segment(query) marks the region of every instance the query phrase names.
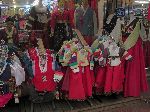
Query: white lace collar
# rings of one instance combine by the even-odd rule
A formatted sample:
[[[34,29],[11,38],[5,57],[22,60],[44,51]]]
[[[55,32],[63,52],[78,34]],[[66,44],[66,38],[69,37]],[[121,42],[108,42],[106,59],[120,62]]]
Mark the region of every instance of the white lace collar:
[[[43,73],[47,71],[47,66],[48,68],[47,64],[48,60],[47,53],[44,54],[46,55],[44,55],[46,59],[43,60],[42,56],[39,55],[39,52],[37,48],[36,47],[36,51],[39,58],[39,67],[41,72]],[[42,66],[42,62],[43,64],[45,65],[43,66]],[[43,62],[44,61],[44,63]]]

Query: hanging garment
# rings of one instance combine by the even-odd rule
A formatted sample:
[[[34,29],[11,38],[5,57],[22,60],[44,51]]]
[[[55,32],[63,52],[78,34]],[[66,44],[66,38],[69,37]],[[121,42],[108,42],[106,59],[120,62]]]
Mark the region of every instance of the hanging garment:
[[[143,41],[143,48],[145,61],[145,67],[148,68],[150,67],[150,41],[148,39],[147,41]]]
[[[93,36],[97,33],[97,21],[95,12],[91,9],[93,8],[88,7],[85,11],[82,7],[78,7],[75,11],[75,25],[76,29],[78,29],[81,33],[84,38],[84,40],[88,43],[86,44],[91,45],[94,40]]]
[[[108,47],[109,51],[109,55],[108,62],[106,68],[106,78],[105,82],[104,91],[106,93],[118,93],[122,91],[123,91],[123,87],[124,75],[124,71],[122,71],[122,66],[123,66],[121,62],[121,57],[119,55],[120,49],[115,42],[112,42]]]
[[[139,97],[141,93],[142,92],[146,92],[148,90],[148,86],[146,78],[145,64],[144,59],[142,44],[142,41],[140,37],[139,37],[135,45],[131,48],[128,50],[130,51],[133,58],[132,61],[127,61],[126,64],[125,71],[125,75],[124,92],[124,96],[126,97],[130,96]]]
[[[23,81],[24,83],[25,79],[25,73],[24,68],[23,68],[16,62],[14,62],[11,66],[10,64],[11,70],[11,75],[15,77],[16,86],[18,86],[22,84]]]
[[[70,15],[70,11],[66,10],[61,11],[59,10],[58,10],[52,13],[51,25],[51,29],[55,32],[52,33],[54,33],[53,37],[54,35],[53,39],[54,37],[53,47],[54,51],[58,52],[63,44],[64,41],[66,40],[70,40],[73,36],[72,27],[74,26],[71,14]]]
[[[68,99],[73,100],[84,100],[88,97],[92,96],[92,89],[94,82],[95,78],[94,80],[93,66],[93,64],[94,63],[90,62],[91,57],[90,56],[90,52],[83,49],[78,50],[80,51],[75,51],[71,53],[69,63],[69,67],[65,75],[62,87],[62,91],[63,90],[68,92]]]
[[[134,20],[132,23],[135,27],[129,36],[124,36],[122,40],[123,40],[125,49],[129,51],[133,58],[131,61],[129,61],[125,62],[125,74],[124,91],[124,96],[126,97],[130,96],[139,97],[141,93],[142,92],[146,92],[148,90],[148,86],[146,78],[146,74],[145,67],[144,57],[142,45],[142,40],[140,36],[139,36],[141,31],[140,26],[140,22],[137,22],[136,19],[134,23]]]
[[[96,93],[99,94],[103,94],[104,90],[104,87],[106,79],[106,66],[102,67],[98,65],[95,70],[96,78],[95,76],[95,81]]]
[[[46,50],[45,59],[44,67],[42,67],[42,64],[41,66],[43,60],[44,60],[44,58],[42,59],[38,54],[38,49],[37,51],[34,47],[33,49],[29,50],[29,53],[34,65],[33,64],[34,78],[32,79],[33,85],[34,85],[36,90],[39,91],[48,91],[50,92],[55,90],[56,88],[56,84],[53,79],[54,75],[54,71],[52,69],[52,63],[53,59],[51,55],[52,55],[50,51],[48,50]]]

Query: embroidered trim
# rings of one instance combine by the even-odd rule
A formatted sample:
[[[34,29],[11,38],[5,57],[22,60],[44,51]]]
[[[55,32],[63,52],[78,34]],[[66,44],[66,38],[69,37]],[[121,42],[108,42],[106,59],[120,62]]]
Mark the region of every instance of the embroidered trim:
[[[39,59],[39,67],[41,72],[43,73],[47,71],[47,64],[48,60],[47,53],[45,54],[46,60],[45,58],[46,63],[45,63],[43,68],[41,65],[41,61],[43,60],[39,54],[39,50],[36,48],[35,48],[37,55]]]
[[[39,63],[40,71],[43,73],[47,71],[47,65],[48,59],[46,54],[46,58],[44,63],[44,67],[41,66],[41,62],[43,61],[43,57],[42,59],[40,55],[39,57]]]
[[[4,53],[4,56],[1,56],[1,58],[4,57],[5,59],[1,61],[4,61],[5,65],[3,67],[0,71],[0,75],[3,73],[6,68],[7,64],[6,60],[7,60],[8,49],[7,45],[2,45],[1,47],[0,45],[0,49],[3,50],[0,52]]]
[[[6,62],[4,66],[2,69],[1,71],[0,69],[0,75],[2,75],[2,74],[6,68],[7,64]]]

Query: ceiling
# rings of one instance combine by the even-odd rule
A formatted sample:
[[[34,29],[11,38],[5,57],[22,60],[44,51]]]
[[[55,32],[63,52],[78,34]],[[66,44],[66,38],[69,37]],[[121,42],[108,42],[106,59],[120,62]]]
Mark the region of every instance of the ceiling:
[[[12,4],[19,5],[27,5],[32,4],[34,0],[1,0],[5,3],[3,4],[7,4],[14,5]]]

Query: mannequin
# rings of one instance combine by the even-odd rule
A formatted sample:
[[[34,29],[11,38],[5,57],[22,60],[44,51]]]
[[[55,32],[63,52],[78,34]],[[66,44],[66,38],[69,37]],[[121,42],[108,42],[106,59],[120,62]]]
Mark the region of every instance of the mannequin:
[[[93,61],[91,53],[92,53],[89,47],[84,44],[83,40],[84,40],[82,36],[81,36],[77,30],[75,30],[75,37],[71,40],[67,42],[65,42],[63,47],[61,48],[63,49],[61,52],[61,57],[63,57],[62,61],[63,65],[65,65],[64,64],[68,66],[67,68],[67,72],[66,72],[62,86],[62,90],[67,92],[68,98],[68,99],[73,100],[84,100],[92,96],[92,89],[94,82]]]
[[[42,1],[43,0],[39,0],[39,4],[36,6],[34,6],[31,8],[30,15],[28,18],[27,25],[26,24],[26,29],[30,31],[30,41],[35,47],[36,45],[36,38],[40,38],[42,37],[44,45],[45,48],[49,48],[49,42],[48,38],[50,34],[49,35],[48,29],[50,29],[49,24],[50,19],[50,15],[49,11],[47,7],[43,6]]]
[[[45,49],[43,44],[42,39],[38,39],[38,47],[29,49],[29,54],[30,58],[34,64],[31,66],[35,67],[33,68],[34,74],[34,76],[32,80],[33,84],[35,87],[37,91],[47,91],[51,92],[55,90],[55,85],[56,87],[55,81],[54,83],[53,78],[54,72],[52,63],[53,61],[53,57],[51,51],[47,49]]]
[[[48,49],[45,49],[43,44],[42,39],[38,39],[38,47],[32,48],[28,50],[29,56],[29,57],[32,61],[33,74],[32,79],[32,85],[28,85],[29,92],[30,98],[31,101],[37,103],[50,101],[54,99],[54,94],[56,87],[56,82],[55,84],[53,77],[54,79],[54,72],[55,74],[53,67],[53,61],[54,61],[52,52]],[[42,93],[42,95],[38,95],[41,93]]]
[[[141,37],[140,36],[140,24],[139,20],[133,20],[129,25],[129,26],[126,32],[129,30],[130,30],[130,26],[131,26],[133,30],[132,30],[130,35],[123,36],[123,44],[125,49],[129,51],[133,58],[133,60],[126,62],[125,73],[125,80],[126,78],[124,85],[124,96],[126,97],[130,96],[139,97],[141,93],[142,92],[146,92],[148,90],[148,86],[146,78],[145,64],[144,59]],[[133,81],[132,79],[134,79],[134,83]],[[138,63],[140,64],[137,64]]]
[[[75,10],[75,23],[76,29],[78,29],[80,31],[84,38],[86,42],[90,45],[91,45],[94,39],[93,36],[94,38],[94,36],[97,32],[97,24],[96,15],[94,11],[89,7],[88,0],[84,0],[82,4],[82,6],[81,6]]]
[[[69,10],[68,9],[67,2],[62,0],[60,0],[58,4],[58,10],[57,10],[52,13],[51,26],[51,31],[53,35],[54,39],[54,45],[53,47],[54,51],[58,52],[60,49],[63,43],[63,41],[71,39],[73,34],[72,33],[72,27],[74,26],[73,24],[72,17]]]
[[[38,12],[42,12],[40,13],[45,12],[47,11],[47,7],[44,6],[42,2],[44,0],[39,0],[39,2],[37,6],[35,6],[35,10]],[[44,22],[44,21],[43,20],[43,22]]]

